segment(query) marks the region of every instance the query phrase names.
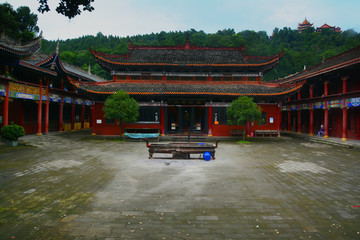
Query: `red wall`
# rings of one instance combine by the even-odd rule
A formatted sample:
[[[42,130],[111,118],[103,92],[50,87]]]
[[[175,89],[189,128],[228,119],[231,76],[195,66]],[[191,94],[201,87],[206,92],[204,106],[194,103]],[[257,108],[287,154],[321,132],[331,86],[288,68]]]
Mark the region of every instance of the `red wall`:
[[[249,134],[255,131],[255,129],[262,130],[278,130],[279,122],[280,108],[275,104],[258,104],[262,108],[262,112],[267,112],[267,117],[266,124],[262,125],[258,125],[255,121],[252,127],[250,122],[249,126]],[[95,133],[98,135],[120,135],[120,129],[118,125],[113,123],[108,125],[104,117],[104,113],[102,109],[103,107],[103,103],[96,103],[95,108]],[[230,136],[230,129],[242,129],[242,126],[215,125],[213,123],[212,128],[212,136]],[[125,128],[159,128],[158,124],[127,124]],[[269,119],[272,117],[274,119],[273,123],[269,123]],[[101,124],[96,123],[97,120],[101,120]],[[122,134],[124,131],[124,126],[122,126]]]
[[[95,106],[95,131],[96,135],[120,135],[120,126],[116,123],[118,122],[114,123],[107,124],[105,119],[103,110],[102,109],[104,105],[103,103],[96,103]],[[125,124],[127,125],[122,124],[121,128],[121,132],[123,135],[125,127],[128,128],[151,128],[155,129],[159,128],[159,124]],[[97,123],[97,120],[101,120],[102,123],[100,124]]]
[[[276,105],[278,104],[257,104],[261,107],[262,111],[262,112],[266,112],[267,114],[266,124],[262,125],[258,125],[255,121],[253,127],[251,123],[249,125],[249,134],[254,131],[257,130],[278,130],[279,122],[280,108]],[[213,136],[230,136],[230,130],[235,129],[243,129],[243,127],[241,126],[216,125],[215,125],[213,125]],[[273,123],[269,123],[270,116],[274,119]]]

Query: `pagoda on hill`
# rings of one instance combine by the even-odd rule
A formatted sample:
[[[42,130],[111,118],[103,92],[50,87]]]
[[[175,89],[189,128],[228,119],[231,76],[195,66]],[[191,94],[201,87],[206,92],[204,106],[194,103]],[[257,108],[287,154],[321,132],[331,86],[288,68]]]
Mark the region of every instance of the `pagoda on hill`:
[[[298,24],[298,28],[297,29],[300,33],[306,29],[313,26],[313,24],[311,24],[305,17],[305,20],[301,23]]]

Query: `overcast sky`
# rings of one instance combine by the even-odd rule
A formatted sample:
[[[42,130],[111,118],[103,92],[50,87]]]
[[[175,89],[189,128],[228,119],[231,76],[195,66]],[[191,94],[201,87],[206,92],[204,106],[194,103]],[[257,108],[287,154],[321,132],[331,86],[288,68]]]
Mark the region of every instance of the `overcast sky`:
[[[275,27],[281,28],[288,27],[295,29],[306,17],[316,28],[326,23],[332,26],[339,26],[343,30],[352,29],[360,33],[360,0],[241,0],[96,0],[93,4],[95,10],[91,13],[85,12],[71,20],[62,15],[56,13],[55,8],[60,0],[48,0],[52,11],[44,14],[37,13],[38,0],[0,0],[1,3],[8,2],[15,8],[26,5],[34,12],[38,14],[38,25],[43,32],[43,36],[49,40],[75,38],[85,35],[96,35],[99,31],[106,35],[113,35],[123,37],[165,31],[185,31],[191,29],[202,30],[208,33],[213,33],[226,28],[233,28],[237,33],[244,30],[265,31],[270,35]]]

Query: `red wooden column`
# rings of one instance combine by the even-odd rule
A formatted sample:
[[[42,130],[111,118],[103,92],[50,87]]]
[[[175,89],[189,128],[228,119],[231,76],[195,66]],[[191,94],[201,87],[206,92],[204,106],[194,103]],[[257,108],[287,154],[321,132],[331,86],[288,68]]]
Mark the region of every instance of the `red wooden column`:
[[[47,79],[46,84],[46,95],[47,99],[46,99],[45,116],[44,123],[45,127],[44,129],[44,133],[48,133],[49,123],[49,79]]]
[[[161,136],[164,136],[165,122],[165,106],[161,105],[160,108],[160,132]]]
[[[212,136],[212,132],[213,120],[213,108],[214,107],[210,106],[208,108],[208,136]]]
[[[75,129],[74,124],[75,126],[75,104],[76,100],[75,98],[71,99],[73,100],[71,112],[71,131],[74,131]]]
[[[65,96],[61,95],[61,100],[59,108],[59,130],[60,132],[63,131],[63,109],[64,101],[64,97]],[[60,87],[62,91],[64,88],[63,84],[64,85],[63,80],[62,79],[61,82]]]
[[[96,135],[96,129],[95,125],[96,127],[95,112],[95,103],[92,103],[91,106],[91,122],[92,134],[90,135]]]
[[[348,112],[346,107],[344,107],[342,108],[343,118],[342,134],[342,139],[343,141],[347,141],[348,140],[347,135],[347,131],[348,125],[347,127],[348,116]]]
[[[297,113],[298,117],[298,121],[297,132],[299,134],[301,134],[301,104],[298,104],[298,115]],[[298,94],[298,100],[301,100],[301,93],[299,89]]]
[[[310,108],[309,129],[309,135],[312,136],[314,135],[314,113],[313,104],[311,101],[310,103],[309,110]],[[313,96],[313,85],[310,85],[310,89],[309,87],[310,93],[310,102]]]
[[[348,140],[347,135],[347,131],[348,125],[347,127],[348,119],[348,112],[346,106],[346,100],[344,97],[343,100],[342,111],[343,115],[342,138],[343,141],[347,141]],[[348,77],[344,77],[342,78],[343,84],[343,93],[344,95],[347,91],[347,81]]]
[[[325,129],[324,138],[328,138],[329,136],[329,113],[327,104],[327,100],[325,100],[324,113],[324,127]],[[328,94],[328,83],[326,80],[324,83],[324,96],[327,96]]]
[[[81,118],[81,129],[84,129],[85,113],[85,101],[86,100],[82,99],[83,103],[82,105]]]
[[[36,136],[41,136],[42,134],[42,79],[40,79],[39,82],[39,99],[37,113],[37,129]]]
[[[278,113],[278,137],[280,137],[280,133],[282,124],[282,112],[280,107],[279,106]]]
[[[291,106],[290,109],[288,105],[288,114],[287,118],[288,118],[287,128],[288,132],[291,132]],[[288,103],[291,101],[290,96],[287,100]]]
[[[3,126],[9,125],[8,124],[9,108],[9,97],[10,93],[9,88],[9,82],[7,82],[6,85],[4,102],[3,103]]]
[[[287,128],[288,132],[291,132],[291,110],[288,110],[288,124]]]

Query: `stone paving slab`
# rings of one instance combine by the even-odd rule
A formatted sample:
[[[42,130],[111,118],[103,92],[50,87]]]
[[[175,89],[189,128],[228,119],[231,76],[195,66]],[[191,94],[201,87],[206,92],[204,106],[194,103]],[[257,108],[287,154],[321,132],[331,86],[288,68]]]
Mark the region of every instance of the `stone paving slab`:
[[[144,142],[122,142],[90,138],[84,133],[49,134],[41,137],[23,136],[24,146],[12,147],[0,146],[0,239],[189,239],[360,239],[360,181],[360,151],[310,142],[299,139],[286,138],[274,141],[268,140],[253,142],[249,144],[238,144],[234,142],[222,142],[216,152],[217,158],[211,161],[187,160],[173,160],[159,155],[149,160],[147,149]]]

